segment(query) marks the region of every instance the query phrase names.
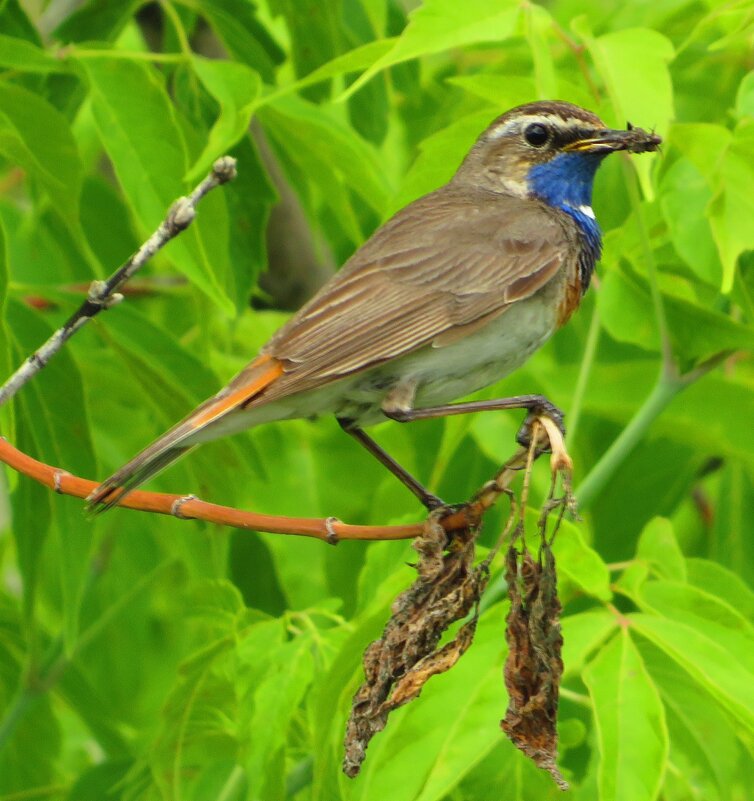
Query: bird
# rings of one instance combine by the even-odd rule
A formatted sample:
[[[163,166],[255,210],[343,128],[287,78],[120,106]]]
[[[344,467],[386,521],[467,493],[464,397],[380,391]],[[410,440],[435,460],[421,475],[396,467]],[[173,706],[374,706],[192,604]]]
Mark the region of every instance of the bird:
[[[344,429],[380,461],[431,511],[445,505],[370,438],[363,428],[388,419],[405,422],[455,414],[517,408],[528,410],[527,422],[536,414],[547,414],[562,428],[563,415],[547,398],[536,394],[482,401],[454,402],[495,382],[522,365],[577,310],[601,253],[601,232],[591,205],[595,173],[606,156],[616,151],[640,153],[659,149],[660,136],[628,124],[625,130],[608,128],[595,113],[565,101],[535,101],[512,109],[493,120],[477,140],[448,183],[404,207],[378,229],[304,306],[278,329],[247,366],[226,385],[98,486],[86,500],[93,513],[114,507],[130,492],[200,443],[273,421],[333,414]],[[528,441],[526,420],[518,440]]]

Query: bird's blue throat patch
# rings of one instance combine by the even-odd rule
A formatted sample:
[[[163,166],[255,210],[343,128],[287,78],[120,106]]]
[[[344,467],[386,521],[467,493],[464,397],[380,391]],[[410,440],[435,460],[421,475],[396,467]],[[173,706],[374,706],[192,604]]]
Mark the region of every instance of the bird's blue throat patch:
[[[587,288],[595,262],[599,259],[601,251],[601,231],[595,218],[581,209],[591,209],[591,204],[594,176],[604,157],[604,154],[574,153],[559,153],[547,163],[536,165],[530,169],[527,178],[530,191],[548,204],[569,214],[576,222],[584,236],[586,251],[580,265],[583,291]]]

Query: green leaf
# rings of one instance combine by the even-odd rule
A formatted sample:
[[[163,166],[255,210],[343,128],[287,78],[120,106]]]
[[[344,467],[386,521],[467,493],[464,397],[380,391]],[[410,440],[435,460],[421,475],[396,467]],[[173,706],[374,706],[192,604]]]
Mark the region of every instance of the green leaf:
[[[63,735],[50,698],[29,690],[26,670],[28,629],[21,618],[16,601],[4,592],[0,594],[0,704],[4,737],[0,757],[0,793],[5,799],[24,792],[30,787],[47,785],[54,780],[57,762],[60,756]],[[14,707],[18,715],[15,721],[10,720]],[[27,759],[30,752],[35,754],[34,760]]]
[[[671,146],[678,149],[693,165],[697,171],[703,175],[711,189],[715,190],[719,185],[720,169],[727,150],[731,144],[733,136],[731,131],[720,124],[704,123],[675,123],[670,130],[668,141]]]
[[[521,76],[511,76],[502,81],[500,75],[485,73],[477,73],[470,75],[451,76],[446,79],[447,84],[459,87],[471,95],[487,102],[496,111],[491,114],[491,120],[500,110],[529,102],[535,93],[535,86],[532,78]]]
[[[88,0],[67,16],[55,30],[55,37],[61,41],[68,42],[111,41],[115,39],[141,4],[141,0],[122,0],[116,4],[108,0]]]
[[[554,36],[556,29],[555,22],[549,12],[541,6],[532,4],[524,7],[524,26],[534,66],[536,97],[545,99],[559,96],[557,74],[551,46],[547,36]]]
[[[655,574],[661,577],[682,582],[686,580],[686,567],[684,557],[676,539],[671,521],[666,518],[656,517],[648,522],[641,533],[637,547],[637,558],[647,562]]]
[[[130,222],[128,211],[121,195],[112,182],[98,176],[89,176],[84,182],[81,200],[81,223],[91,249],[108,272],[124,262],[130,253],[135,252],[139,245]],[[53,253],[55,243],[49,245]],[[64,274],[58,267],[58,276]]]
[[[0,28],[7,35],[30,42],[41,47],[42,43],[38,32],[23,9],[18,0],[4,0],[0,5]]]
[[[716,562],[706,559],[692,558],[687,560],[688,579],[689,583],[700,589],[724,599],[747,619],[754,620],[754,591],[742,580],[740,576]]]
[[[592,699],[600,756],[598,771],[599,798],[603,801],[652,801],[658,797],[668,757],[668,739],[664,709],[657,690],[627,629],[623,628],[584,670],[583,677]]]
[[[19,446],[45,463],[81,476],[90,476],[96,473],[79,372],[67,349],[63,348],[32,381],[25,386],[17,397],[18,408]],[[26,510],[26,515],[39,511],[39,523],[33,517],[28,526],[15,528],[20,567],[24,580],[25,604],[31,611],[36,596],[40,562],[43,556],[42,546],[51,534],[53,541],[57,579],[62,599],[63,631],[66,649],[71,649],[77,638],[80,606],[90,567],[89,560],[95,526],[84,518],[81,501],[75,498],[55,495],[48,489],[38,485],[23,490],[21,497],[36,498],[33,509]],[[16,354],[29,355],[53,333],[48,326],[30,310],[16,301],[7,305],[7,320],[16,344]],[[33,480],[24,478],[25,486]],[[49,519],[49,531],[44,524]]]
[[[9,280],[5,230],[0,216],[0,344],[0,376],[6,376],[10,374],[12,361],[10,333],[6,324],[6,308],[8,281]]]
[[[580,527],[567,520],[562,520],[553,548],[560,576],[569,580],[585,593],[603,601],[609,601],[612,597],[610,586],[610,576],[607,566],[597,552],[586,544]],[[531,509],[531,517],[538,516]]]
[[[133,766],[133,762],[129,759],[101,761],[82,772],[70,788],[70,792],[66,797],[66,801],[102,801],[110,796],[114,787],[122,786],[130,770]]]
[[[370,67],[341,97],[348,97],[380,71],[411,59],[453,48],[480,42],[501,42],[512,36],[517,30],[521,10],[520,5],[512,0],[467,0],[463,5],[453,0],[428,0],[410,14],[408,25],[390,50]]]
[[[140,63],[112,58],[103,53],[80,61],[90,82],[92,107],[102,142],[113,164],[132,211],[144,232],[152,233],[184,188],[180,182],[187,169],[187,148],[163,82],[155,71]],[[211,218],[212,202],[221,202],[213,198],[205,199],[193,225],[167,245],[165,253],[177,267],[229,315],[235,310],[225,286],[228,276],[217,272],[221,265],[227,264],[227,231],[218,230],[218,223],[227,222],[227,218]]]
[[[687,364],[701,361],[724,350],[751,350],[754,346],[754,329],[718,312],[707,309],[697,304],[665,293],[663,298],[673,349]],[[659,334],[655,316],[646,312],[652,307],[649,289],[645,281],[618,268],[613,268],[606,273],[598,297],[600,316],[603,325],[616,340],[635,344],[647,350],[659,352]]]
[[[641,642],[639,648],[648,672],[659,689],[665,707],[670,738],[670,760],[690,781],[698,789],[693,797],[706,798],[717,788],[721,793],[721,800],[731,797],[738,753],[735,733],[726,714],[714,698],[707,693],[675,663],[667,659],[663,652],[646,642]]]
[[[270,784],[280,777],[279,766],[272,761],[276,753],[285,753],[288,729],[315,675],[315,670],[311,640],[307,637],[300,637],[276,649],[270,666],[262,680],[256,682],[253,696],[254,710],[249,724],[252,746],[245,764],[248,776],[252,777],[252,783],[255,788],[253,799],[271,799],[271,792],[265,792],[265,784]],[[264,731],[263,738],[257,735]]]
[[[313,106],[293,97],[279,99],[260,111],[260,117],[265,129],[284,158],[289,159],[307,180],[307,188],[313,195],[310,202],[316,205],[321,204],[332,209],[339,223],[355,244],[364,238],[347,190],[352,190],[381,217],[387,205],[388,187],[384,172],[373,148],[354,135],[353,131],[338,121],[333,114],[322,113]]]
[[[209,169],[215,159],[228,151],[247,133],[255,102],[260,92],[261,82],[258,74],[243,64],[227,61],[205,59],[198,56],[192,56],[192,67],[210,94],[216,99],[220,106],[220,114],[210,130],[208,140],[202,153],[184,178],[188,182],[194,182],[202,177]]]
[[[564,617],[561,621],[561,625],[563,637],[563,651],[564,673],[566,677],[580,675],[589,657],[614,631],[618,622],[615,614],[606,609],[599,609],[594,611],[582,612]]]
[[[267,238],[268,222],[272,209],[278,200],[278,194],[266,170],[252,137],[247,136],[235,147],[234,154],[237,160],[238,176],[225,190],[229,216],[234,223],[230,238],[230,256],[237,298],[246,300],[250,297],[258,276],[267,268]],[[254,352],[252,343],[243,339],[248,357]],[[253,328],[259,331],[260,319],[258,313],[253,320]]]
[[[274,14],[283,16],[291,39],[291,59],[296,77],[300,77],[319,67],[341,53],[345,48],[345,39],[343,31],[341,0],[270,0],[270,9]],[[322,90],[313,95],[309,95],[310,99],[322,98]]]
[[[656,129],[662,134],[666,134],[670,120],[674,117],[673,91],[669,65],[675,54],[673,45],[669,39],[658,32],[647,28],[633,28],[616,31],[597,37],[592,36],[586,17],[580,17],[572,25],[577,34],[583,38],[609,95],[615,124],[622,126],[626,120],[643,127]],[[653,191],[650,174],[656,155],[634,161],[645,196],[651,200]]]
[[[691,677],[718,700],[720,704],[730,712],[750,736],[754,735],[754,675],[739,663],[736,655],[704,630],[686,622],[633,612],[629,617],[630,624],[635,631],[645,637],[683,668]]]
[[[754,249],[754,238],[749,221],[754,213],[754,201],[750,191],[754,176],[754,119],[745,118],[735,128],[732,141],[725,154],[718,179],[720,190],[709,206],[709,220],[723,267],[722,291],[726,293],[732,290],[738,257],[745,251]]]
[[[1,33],[0,38],[0,66],[22,72],[26,72],[46,74],[54,72],[68,72],[68,66],[60,59],[48,53],[30,42]]]
[[[736,100],[736,113],[740,116],[745,116],[754,117],[754,71],[750,71],[744,76],[739,85]]]
[[[591,34],[584,18],[579,18],[573,26],[577,33],[583,37],[613,103],[616,123],[621,123],[627,119],[638,121],[648,113],[652,113],[652,120],[643,123],[665,133],[674,114],[672,84],[668,65],[675,56],[673,44],[667,37],[654,30],[646,28],[627,28],[594,38]]]
[[[366,43],[336,57],[314,70],[303,78],[282,87],[261,98],[259,102],[263,105],[285,95],[338,76],[345,75],[366,69],[372,65],[391,49],[396,39],[382,39]]]
[[[678,253],[700,278],[715,287],[720,286],[722,278],[722,268],[710,226],[706,221],[706,210],[712,197],[712,191],[704,177],[688,159],[679,159],[664,172],[660,187],[660,202],[663,215],[668,227],[672,243]]]
[[[644,583],[640,590],[636,601],[643,611],[652,611],[670,620],[685,622],[714,639],[732,653],[737,661],[754,675],[754,624],[748,620],[723,598],[718,597],[704,590],[679,582],[657,580]]]
[[[401,190],[391,203],[390,211],[394,213],[410,202],[423,195],[436,189],[451,178],[467,153],[480,134],[489,124],[495,115],[495,111],[490,109],[465,116],[443,129],[427,137],[421,142],[419,154],[402,182]]]
[[[250,2],[239,3],[235,0],[181,0],[181,4],[204,17],[209,23],[235,60],[251,67],[260,73],[265,82],[274,84],[274,69],[283,59],[283,52],[264,26],[258,20],[254,3]]]
[[[19,165],[33,177],[48,194],[56,210],[74,231],[78,230],[78,211],[82,180],[82,167],[74,140],[67,121],[61,113],[41,97],[22,87],[5,82],[0,82],[0,151],[11,163]],[[54,130],[54,137],[48,134]]]

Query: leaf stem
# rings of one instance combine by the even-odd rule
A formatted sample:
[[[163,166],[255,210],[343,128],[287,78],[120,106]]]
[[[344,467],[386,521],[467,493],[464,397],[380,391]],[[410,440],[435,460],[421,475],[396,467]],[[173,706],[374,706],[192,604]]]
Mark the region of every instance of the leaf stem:
[[[685,384],[666,375],[664,369],[652,390],[628,424],[576,489],[575,493],[580,510],[588,507],[604,488],[617,470],[647,431],[652,423],[656,419]]]
[[[583,407],[584,398],[594,362],[601,331],[601,327],[598,307],[595,303],[593,310],[576,385],[574,391],[568,415],[567,437],[569,444],[574,442]]]

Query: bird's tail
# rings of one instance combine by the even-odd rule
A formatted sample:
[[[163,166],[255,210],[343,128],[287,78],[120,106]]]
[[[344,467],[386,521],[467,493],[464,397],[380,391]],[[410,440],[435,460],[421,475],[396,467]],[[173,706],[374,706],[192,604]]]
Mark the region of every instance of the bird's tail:
[[[102,513],[119,504],[128,494],[150,478],[154,476],[191,449],[191,445],[180,445],[181,441],[185,438],[177,426],[146,448],[97,487],[87,498],[87,510],[94,514]]]
[[[281,363],[276,359],[266,356],[261,356],[242,372],[221,393],[205,402],[179,423],[138,454],[95,489],[87,499],[87,509],[94,514],[103,512],[119,504],[131,491],[175,461],[194,446],[198,434],[230,413],[244,406],[284,372]]]

